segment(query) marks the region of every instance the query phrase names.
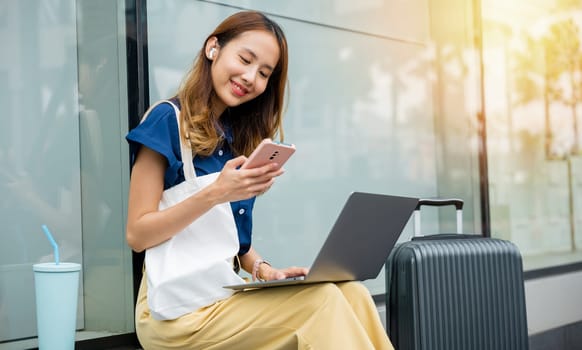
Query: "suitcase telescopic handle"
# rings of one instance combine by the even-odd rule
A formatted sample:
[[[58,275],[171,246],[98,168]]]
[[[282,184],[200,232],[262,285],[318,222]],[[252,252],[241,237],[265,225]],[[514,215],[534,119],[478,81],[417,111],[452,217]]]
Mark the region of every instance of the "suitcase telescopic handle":
[[[462,217],[463,199],[451,199],[419,199],[419,200],[414,212],[414,221],[415,219],[414,228],[414,236],[420,235],[420,210],[422,206],[445,206],[454,205],[456,209],[457,233],[462,233]]]

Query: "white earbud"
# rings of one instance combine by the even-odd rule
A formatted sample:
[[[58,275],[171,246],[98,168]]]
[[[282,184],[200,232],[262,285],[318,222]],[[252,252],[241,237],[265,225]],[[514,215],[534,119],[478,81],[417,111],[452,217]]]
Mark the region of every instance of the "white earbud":
[[[209,58],[212,59],[214,58],[214,55],[216,51],[216,47],[215,49],[214,47],[210,49],[209,54]]]

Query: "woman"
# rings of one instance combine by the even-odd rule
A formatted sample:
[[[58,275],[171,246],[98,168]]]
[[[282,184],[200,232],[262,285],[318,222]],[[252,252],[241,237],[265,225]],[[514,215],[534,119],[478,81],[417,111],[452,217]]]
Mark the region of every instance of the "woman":
[[[176,107],[163,103],[151,108],[146,119],[128,134],[133,163],[128,204],[127,240],[132,250],[153,252],[170,239],[177,239],[179,233],[201,224],[203,217],[222,205],[229,205],[229,213],[234,219],[236,249],[234,253],[242,268],[258,279],[269,280],[305,275],[308,271],[303,267],[275,268],[261,258],[251,245],[252,210],[256,196],[266,192],[284,171],[273,164],[253,169],[238,169],[262,139],[282,135],[282,113],[287,74],[287,44],[283,32],[278,25],[259,12],[245,11],[229,16],[209,35],[184,82],[172,101]],[[155,271],[155,266],[149,266],[146,254],[146,267],[136,306],[136,331],[143,349],[392,349],[367,288],[356,282],[283,287],[233,293],[223,288],[222,274],[235,272],[202,273],[195,280],[211,286],[210,292],[193,291],[194,306],[164,315],[153,310],[153,296],[148,291],[147,273]],[[179,203],[162,206],[164,193],[187,181],[190,152],[182,153],[180,142],[191,147],[196,178],[215,175],[208,184]],[[220,236],[229,227],[206,225],[210,233],[206,237]],[[197,256],[206,254],[209,249],[202,248]]]

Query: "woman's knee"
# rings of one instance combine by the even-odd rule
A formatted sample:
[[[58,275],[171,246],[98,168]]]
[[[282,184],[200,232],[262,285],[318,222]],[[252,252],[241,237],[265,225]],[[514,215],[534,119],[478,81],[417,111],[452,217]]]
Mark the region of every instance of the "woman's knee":
[[[322,298],[330,298],[341,297],[342,293],[335,283],[317,283],[308,286],[309,292],[319,296]]]
[[[316,308],[319,308],[325,305],[330,304],[344,303],[345,299],[343,294],[336,284],[332,283],[318,283],[316,284],[312,284],[306,287],[303,291],[306,295],[306,299]]]
[[[347,282],[339,283],[337,286],[343,295],[346,300],[353,306],[358,305],[358,307],[362,307],[366,305],[371,308],[374,304],[373,300],[369,291],[361,282],[353,281],[355,282]]]
[[[361,282],[355,281],[349,281],[351,282],[346,282],[338,283],[337,286],[340,291],[345,295],[351,295],[355,296],[359,295],[362,296],[366,296],[366,297],[370,295],[369,291]]]
[[[317,298],[325,299],[352,300],[357,300],[359,299],[366,300],[371,298],[369,291],[361,282],[353,281],[348,282],[334,283],[323,283],[311,285],[309,288],[313,290],[311,291],[318,296]]]

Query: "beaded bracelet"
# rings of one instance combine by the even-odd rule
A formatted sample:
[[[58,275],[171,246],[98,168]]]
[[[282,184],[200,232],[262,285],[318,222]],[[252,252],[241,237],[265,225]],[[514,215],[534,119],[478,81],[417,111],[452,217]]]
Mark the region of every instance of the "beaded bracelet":
[[[262,259],[256,259],[253,265],[252,274],[252,279],[253,281],[258,280],[262,282],[266,281],[259,275],[259,266],[264,263],[270,266],[272,265],[268,262]]]

